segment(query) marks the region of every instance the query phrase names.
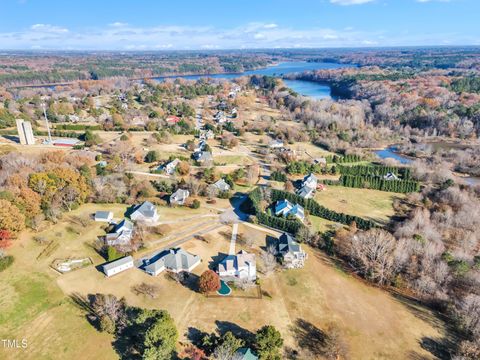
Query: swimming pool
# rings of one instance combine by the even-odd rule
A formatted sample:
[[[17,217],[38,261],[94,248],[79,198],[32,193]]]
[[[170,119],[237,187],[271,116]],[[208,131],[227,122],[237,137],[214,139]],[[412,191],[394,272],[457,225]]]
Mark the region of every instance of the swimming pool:
[[[230,295],[231,291],[231,289],[227,284],[227,283],[222,280],[219,282],[221,283],[221,287],[220,288],[217,292],[218,294],[222,296],[226,296]]]

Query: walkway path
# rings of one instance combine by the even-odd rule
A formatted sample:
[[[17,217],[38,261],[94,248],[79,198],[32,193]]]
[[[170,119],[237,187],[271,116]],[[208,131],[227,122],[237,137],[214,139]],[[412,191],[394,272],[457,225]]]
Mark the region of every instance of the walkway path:
[[[238,231],[238,223],[234,223],[233,226],[231,239],[229,251],[229,255],[235,255],[235,250],[236,242]]]

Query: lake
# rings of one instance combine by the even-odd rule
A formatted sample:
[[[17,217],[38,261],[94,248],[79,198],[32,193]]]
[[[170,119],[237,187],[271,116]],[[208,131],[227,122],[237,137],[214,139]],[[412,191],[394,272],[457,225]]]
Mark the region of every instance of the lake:
[[[375,151],[375,153],[379,158],[384,159],[390,158],[398,161],[402,164],[408,164],[412,162],[413,161],[409,158],[404,156],[396,152],[396,147],[392,146],[391,146],[384,149]]]
[[[181,78],[191,80],[197,80],[201,78],[226,79],[233,79],[242,76],[259,75],[276,76],[280,77],[287,74],[298,73],[309,71],[325,69],[334,69],[354,66],[354,65],[320,62],[309,62],[300,61],[296,62],[285,62],[264,68],[255,70],[246,71],[241,73],[229,74],[214,74],[186,75],[157,77],[153,80],[162,81],[169,79]],[[285,84],[294,91],[302,95],[318,99],[331,98],[331,91],[329,86],[325,84],[321,84],[317,82],[302,80],[284,80]]]

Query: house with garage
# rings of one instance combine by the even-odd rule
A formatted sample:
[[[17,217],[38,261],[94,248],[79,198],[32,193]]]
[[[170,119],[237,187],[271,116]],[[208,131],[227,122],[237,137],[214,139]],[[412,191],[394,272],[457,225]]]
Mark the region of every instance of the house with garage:
[[[103,271],[107,277],[110,277],[134,267],[134,262],[132,256],[128,256],[124,257],[108,263],[102,266]]]
[[[305,219],[304,208],[301,206],[297,204],[292,204],[289,200],[285,199],[283,200],[279,200],[275,205],[275,215],[278,216],[282,216],[286,217],[290,216],[294,216],[303,222]]]
[[[96,211],[94,215],[94,220],[97,222],[104,222],[108,223],[112,222],[113,218],[113,212],[109,211]]]
[[[172,249],[165,250],[155,255],[149,259],[145,259],[141,268],[147,273],[153,276],[156,276],[165,270],[176,273],[185,272],[190,272],[200,264],[201,260],[199,256],[190,253],[180,248],[170,248]]]
[[[194,151],[195,153],[200,152],[202,152],[205,148],[207,144],[204,140],[201,140],[198,144],[194,149]]]
[[[110,246],[115,246],[128,245],[131,241],[133,234],[134,226],[131,221],[127,219],[123,219],[120,223],[116,224],[112,232],[105,235],[105,243]]]
[[[204,140],[213,139],[215,136],[214,132],[211,130],[202,130],[199,138],[202,140]]]
[[[158,170],[163,171],[168,175],[172,175],[174,174],[177,167],[180,162],[180,160],[179,159],[175,159],[159,167]]]
[[[249,253],[244,250],[242,250],[235,255],[228,255],[222,260],[218,266],[218,273],[221,278],[228,279],[238,279],[252,281],[256,281],[256,259],[255,254]]]
[[[182,189],[178,189],[169,197],[170,204],[180,205],[184,205],[186,201],[190,194],[188,190]]]
[[[281,261],[283,265],[287,268],[300,268],[304,267],[305,261],[308,255],[302,249],[299,243],[288,233],[284,233],[279,237],[277,244],[277,254]]]
[[[194,160],[201,164],[211,162],[213,161],[213,157],[211,153],[206,151],[198,151],[200,152],[195,152],[193,155]]]
[[[305,176],[303,180],[302,181],[302,187],[308,187],[314,189],[316,189],[318,184],[318,180],[316,176],[312,173],[308,174],[310,175]]]
[[[148,201],[146,201],[141,204],[134,207],[133,211],[130,215],[130,219],[134,221],[138,221],[143,222],[149,224],[153,224],[158,221],[159,217],[156,206]]]
[[[230,186],[223,178],[213,184],[218,190],[222,192],[229,191],[231,187]]]

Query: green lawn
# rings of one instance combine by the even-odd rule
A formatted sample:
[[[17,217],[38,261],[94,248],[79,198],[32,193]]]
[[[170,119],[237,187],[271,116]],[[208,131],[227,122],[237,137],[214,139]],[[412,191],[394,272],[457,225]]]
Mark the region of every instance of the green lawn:
[[[309,219],[311,223],[312,230],[316,232],[323,232],[334,229],[342,225],[338,223],[331,221],[315,216],[310,216]]]
[[[339,186],[327,186],[327,190],[316,193],[315,200],[325,207],[335,211],[358,216],[376,221],[381,224],[386,223],[393,214],[394,216],[393,201],[397,198],[404,198],[403,194],[394,193],[368,189],[351,188]]]

